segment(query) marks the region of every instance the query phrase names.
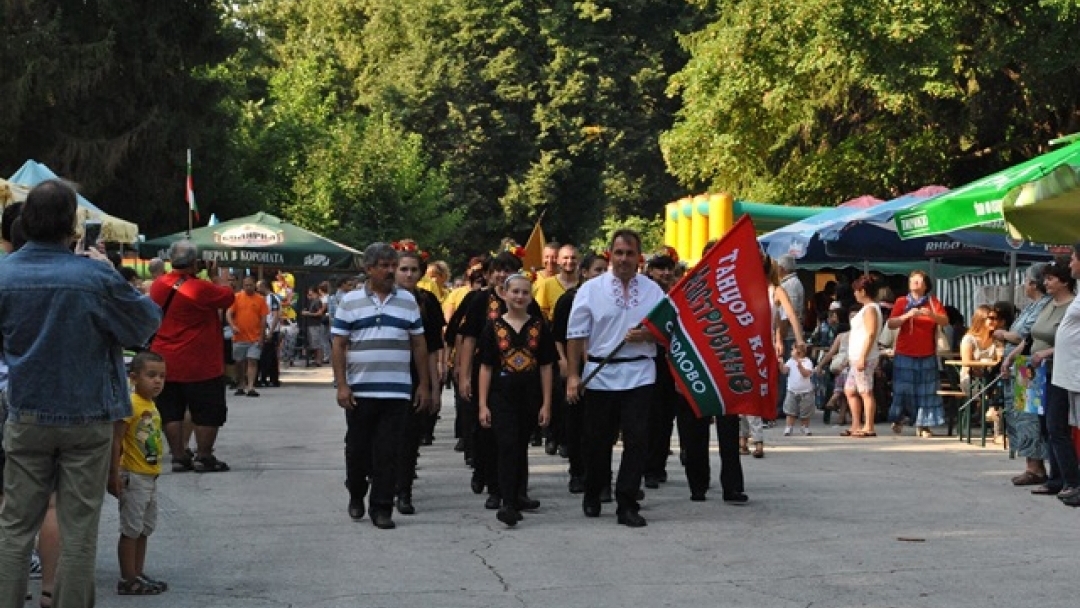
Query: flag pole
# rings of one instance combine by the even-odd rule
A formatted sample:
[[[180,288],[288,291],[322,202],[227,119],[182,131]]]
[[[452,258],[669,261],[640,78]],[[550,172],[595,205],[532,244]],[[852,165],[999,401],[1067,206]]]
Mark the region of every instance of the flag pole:
[[[192,156],[190,147],[187,150],[187,180],[185,183],[185,205],[187,217],[187,235],[190,240],[193,225],[193,213],[190,199],[191,181],[191,160]]]

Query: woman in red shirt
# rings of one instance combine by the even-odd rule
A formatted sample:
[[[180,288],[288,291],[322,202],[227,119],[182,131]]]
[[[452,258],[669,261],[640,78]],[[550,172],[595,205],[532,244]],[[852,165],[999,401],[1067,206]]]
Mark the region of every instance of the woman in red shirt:
[[[931,427],[945,424],[943,406],[937,391],[939,386],[936,338],[938,327],[948,324],[948,318],[942,303],[929,293],[932,287],[929,276],[924,271],[913,271],[909,276],[909,294],[898,299],[894,304],[888,323],[889,329],[897,329],[894,350],[893,383],[893,398],[889,413],[893,431],[900,434],[905,415],[914,410],[917,414],[913,417],[920,437],[932,437]]]

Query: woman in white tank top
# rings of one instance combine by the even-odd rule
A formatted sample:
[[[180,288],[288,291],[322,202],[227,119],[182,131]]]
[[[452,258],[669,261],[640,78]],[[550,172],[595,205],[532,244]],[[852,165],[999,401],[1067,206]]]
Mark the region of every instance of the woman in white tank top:
[[[852,286],[856,299],[863,307],[851,320],[851,327],[849,339],[849,371],[845,386],[845,391],[852,417],[852,427],[845,434],[854,437],[876,437],[875,425],[876,407],[873,390],[874,373],[878,364],[879,350],[877,339],[882,323],[882,316],[880,308],[873,297],[876,291],[870,276],[863,276],[853,282]]]

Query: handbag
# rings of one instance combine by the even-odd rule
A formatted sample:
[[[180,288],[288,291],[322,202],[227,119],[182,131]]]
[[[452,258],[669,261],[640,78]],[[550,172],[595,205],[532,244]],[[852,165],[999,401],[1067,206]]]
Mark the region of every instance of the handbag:
[[[952,346],[948,337],[944,330],[943,326],[939,325],[938,324],[936,334],[936,345],[938,353],[950,353],[953,351]]]

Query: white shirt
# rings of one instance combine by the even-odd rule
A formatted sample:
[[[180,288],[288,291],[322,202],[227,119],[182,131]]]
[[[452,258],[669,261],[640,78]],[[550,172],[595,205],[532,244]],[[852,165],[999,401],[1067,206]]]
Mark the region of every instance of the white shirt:
[[[799,363],[795,357],[790,357],[785,364],[788,370],[787,391],[793,393],[800,394],[812,392],[814,390],[812,377],[803,377],[799,369]],[[812,371],[814,368],[813,362],[808,358],[802,358],[802,367],[808,371]]]
[[[877,340],[877,331],[871,336],[869,326],[870,320],[867,316],[869,310],[876,310],[878,325],[882,323],[882,314],[879,306],[875,303],[862,307],[851,320],[848,348],[849,359],[854,365],[862,356],[868,343],[872,344],[870,350],[866,357],[866,362],[876,361],[879,356],[879,348]]]
[[[1052,383],[1071,392],[1080,392],[1080,298],[1074,298],[1067,308],[1055,334],[1052,376]]]
[[[598,365],[587,358],[605,358],[624,340],[628,331],[639,325],[665,295],[661,288],[653,281],[639,274],[630,280],[628,289],[624,290],[622,282],[610,271],[581,285],[573,303],[567,329],[567,339],[586,338],[586,360],[583,377],[587,377]],[[655,366],[656,346],[653,342],[626,343],[616,355],[616,359],[641,359],[627,362],[609,363],[590,382],[586,388],[594,390],[627,390],[655,383]]]

